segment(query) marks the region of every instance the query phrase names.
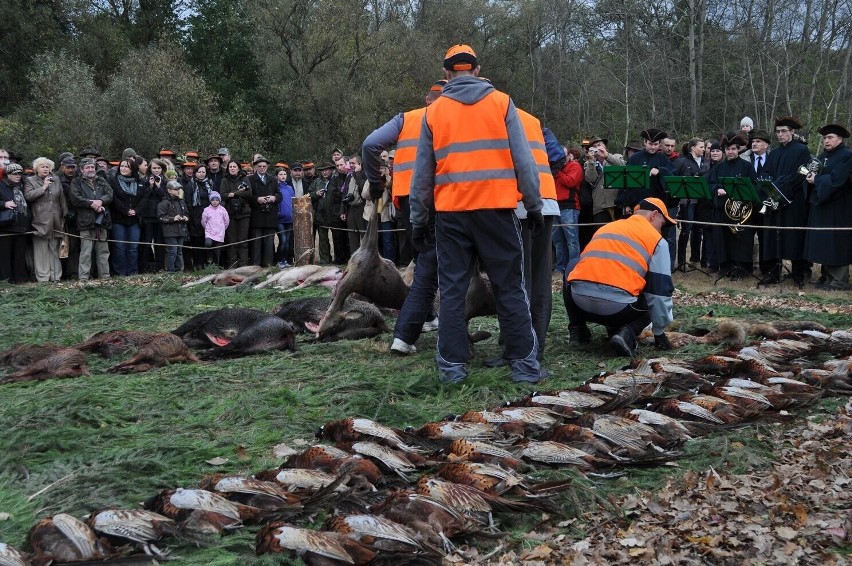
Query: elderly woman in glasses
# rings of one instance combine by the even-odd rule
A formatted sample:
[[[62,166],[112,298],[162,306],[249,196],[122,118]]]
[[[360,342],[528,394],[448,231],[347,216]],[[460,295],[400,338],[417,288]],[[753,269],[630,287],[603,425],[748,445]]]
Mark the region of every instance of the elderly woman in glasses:
[[[64,228],[63,220],[68,208],[60,180],[54,173],[55,163],[46,157],[38,157],[32,164],[35,174],[24,181],[24,195],[32,211],[33,245],[33,259],[35,275],[38,282],[58,282],[61,278],[62,270],[59,254],[59,248]]]

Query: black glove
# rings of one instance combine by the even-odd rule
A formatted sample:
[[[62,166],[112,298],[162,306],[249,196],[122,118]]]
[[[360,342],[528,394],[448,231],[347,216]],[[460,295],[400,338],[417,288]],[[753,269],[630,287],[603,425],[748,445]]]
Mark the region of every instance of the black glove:
[[[352,193],[348,193],[343,197],[342,202],[346,204],[348,204],[354,201],[356,196]]]
[[[429,239],[429,232],[427,226],[423,225],[412,225],[411,239],[413,247],[419,252],[422,252],[430,248]]]
[[[657,349],[664,350],[671,350],[672,347],[665,333],[663,333],[654,336],[655,346]]]
[[[527,218],[528,226],[530,230],[532,238],[536,238],[540,235],[544,225],[544,220],[541,211],[535,212],[527,212]]]
[[[370,186],[369,190],[370,196],[372,201],[377,202],[382,196],[386,186],[386,180],[382,177],[377,183],[370,182]]]

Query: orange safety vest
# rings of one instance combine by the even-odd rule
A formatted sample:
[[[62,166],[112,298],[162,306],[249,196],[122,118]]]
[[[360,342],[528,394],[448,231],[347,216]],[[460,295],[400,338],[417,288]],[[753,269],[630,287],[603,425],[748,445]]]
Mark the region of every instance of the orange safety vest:
[[[473,105],[467,105],[444,96],[435,101],[426,111],[426,121],[433,135],[433,148],[436,164],[434,184],[434,209],[439,212],[468,211],[486,209],[514,209],[521,198],[509,145],[508,133],[505,125],[510,99],[505,93],[494,90]]]
[[[521,109],[517,109],[518,115],[523,127],[534,159],[536,164],[540,179],[540,191],[542,199],[557,199],[555,182],[553,174],[550,168],[547,152],[540,121],[532,115]]]
[[[394,162],[394,174],[392,188],[392,194],[396,204],[399,197],[409,196],[414,167],[416,152],[421,130],[423,116],[426,111],[426,106],[403,113],[403,123],[396,146]]]
[[[639,215],[634,215],[624,219],[608,224],[599,229],[581,254],[579,262],[566,278],[566,282],[579,281],[587,281],[609,285],[623,290],[637,297],[646,285],[646,276],[650,260],[662,236],[647,219]]]

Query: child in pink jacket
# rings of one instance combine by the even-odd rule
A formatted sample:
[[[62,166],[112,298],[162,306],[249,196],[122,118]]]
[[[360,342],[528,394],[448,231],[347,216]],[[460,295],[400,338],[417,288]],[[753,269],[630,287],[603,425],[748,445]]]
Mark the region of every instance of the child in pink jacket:
[[[212,191],[209,197],[210,205],[205,208],[202,214],[201,221],[205,231],[205,246],[211,249],[211,254],[208,254],[208,262],[212,262],[213,265],[220,265],[220,257],[221,247],[225,239],[225,233],[230,221],[228,212],[221,204],[221,196],[218,192]]]

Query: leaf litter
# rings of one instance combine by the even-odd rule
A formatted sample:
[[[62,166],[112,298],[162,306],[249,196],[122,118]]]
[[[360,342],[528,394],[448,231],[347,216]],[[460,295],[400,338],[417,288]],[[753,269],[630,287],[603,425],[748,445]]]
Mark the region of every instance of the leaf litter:
[[[773,462],[767,469],[736,475],[709,469],[702,474],[691,470],[679,477],[670,477],[664,487],[656,492],[642,491],[617,498],[615,511],[599,509],[583,514],[572,527],[586,530],[587,536],[575,542],[568,540],[556,525],[548,539],[519,555],[513,551],[494,558],[492,564],[635,564],[638,558],[644,564],[809,564],[832,565],[849,563],[844,551],[852,542],[852,478],[852,452],[848,449],[852,434],[852,404],[851,400],[825,423],[808,419],[787,428],[775,427],[772,440],[775,447]]]

